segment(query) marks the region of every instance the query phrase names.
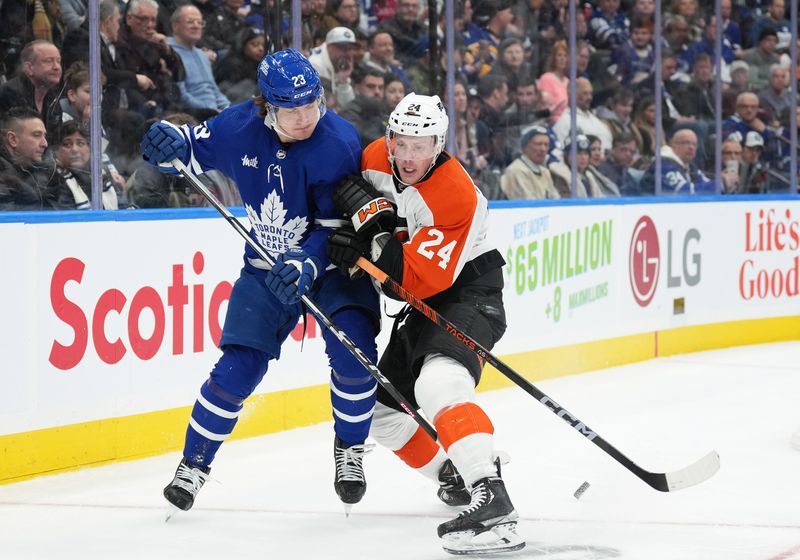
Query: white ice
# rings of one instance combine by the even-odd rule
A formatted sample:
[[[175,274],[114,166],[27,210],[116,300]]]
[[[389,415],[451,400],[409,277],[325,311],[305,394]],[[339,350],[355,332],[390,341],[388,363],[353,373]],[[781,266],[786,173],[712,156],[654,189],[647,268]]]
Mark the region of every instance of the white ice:
[[[660,472],[682,468],[714,448],[721,454],[722,470],[702,485],[672,493],[655,492],[518,388],[479,394],[479,401],[495,422],[497,445],[512,456],[503,474],[520,516],[519,531],[528,543],[524,550],[491,558],[678,560],[800,560],[800,453],[790,446],[792,433],[800,427],[800,341],[738,348],[671,357],[538,383],[539,387],[643,468]],[[435,526],[457,513],[438,502],[432,483],[409,470],[389,452],[379,448],[366,459],[369,487],[365,498],[347,519],[332,489],[332,424],[325,424],[223,445],[208,482],[193,509],[165,523],[166,506],[160,492],[178,464],[178,453],[0,486],[0,559],[234,559],[419,560],[453,558],[440,548]],[[579,501],[572,494],[585,479],[592,485]]]

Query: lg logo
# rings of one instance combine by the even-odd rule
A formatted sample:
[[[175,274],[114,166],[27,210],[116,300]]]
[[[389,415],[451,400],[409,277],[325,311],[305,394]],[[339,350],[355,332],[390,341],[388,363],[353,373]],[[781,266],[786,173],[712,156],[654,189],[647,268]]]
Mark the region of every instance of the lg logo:
[[[653,297],[657,286],[660,266],[660,251],[657,230],[652,220],[647,216],[642,216],[635,225],[629,251],[629,267],[630,283],[635,300],[640,306],[645,307],[649,304]]]

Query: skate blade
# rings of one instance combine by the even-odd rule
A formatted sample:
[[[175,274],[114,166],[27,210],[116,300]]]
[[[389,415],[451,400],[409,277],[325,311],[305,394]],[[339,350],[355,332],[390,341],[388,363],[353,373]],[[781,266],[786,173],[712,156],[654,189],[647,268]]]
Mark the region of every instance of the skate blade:
[[[516,532],[516,522],[495,525],[491,530],[476,534],[473,530],[450,533],[441,537],[443,549],[450,554],[459,555],[475,555],[505,552],[512,552],[524,548],[526,544]]]
[[[349,518],[351,512],[353,507],[353,504],[349,504],[343,503],[343,506],[346,518]]]
[[[172,517],[178,512],[182,511],[177,507],[171,504],[168,506],[168,510],[165,517],[165,523],[169,522]]]

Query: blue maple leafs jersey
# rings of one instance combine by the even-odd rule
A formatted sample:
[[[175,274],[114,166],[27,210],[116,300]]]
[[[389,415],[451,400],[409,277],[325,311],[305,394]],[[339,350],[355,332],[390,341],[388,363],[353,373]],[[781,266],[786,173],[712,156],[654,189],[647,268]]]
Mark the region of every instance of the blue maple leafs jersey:
[[[194,127],[185,126],[181,129],[190,142],[189,159],[185,162],[196,174],[216,168],[236,182],[252,226],[250,234],[273,258],[290,248],[300,248],[319,259],[323,270],[330,264],[325,254],[325,245],[330,229],[344,223],[334,207],[332,198],[335,187],[345,175],[360,173],[361,149],[360,138],[354,126],[331,111],[325,112],[310,139],[283,145],[274,131],[266,126],[257,106],[251,100],[228,108],[212,119]],[[265,267],[252,248],[245,245],[245,266],[251,270]]]

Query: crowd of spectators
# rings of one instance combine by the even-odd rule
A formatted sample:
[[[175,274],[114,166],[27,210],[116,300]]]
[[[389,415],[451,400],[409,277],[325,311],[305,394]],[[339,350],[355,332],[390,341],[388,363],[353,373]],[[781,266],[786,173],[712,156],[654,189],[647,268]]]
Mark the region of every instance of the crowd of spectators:
[[[660,153],[662,194],[714,193],[719,183],[723,193],[796,192],[797,180],[790,177],[790,117],[799,107],[790,90],[791,80],[800,78],[787,53],[794,36],[786,0],[721,0],[722,58],[718,71],[723,84],[721,115],[715,110],[715,20],[712,1],[663,0],[660,30],[657,34],[654,0],[598,0],[579,2],[574,23],[578,46],[573,54],[568,47],[569,13],[567,0],[466,0],[455,2],[455,88],[451,118],[456,140],[451,150],[490,199],[640,196],[655,194],[655,155]],[[105,209],[203,205],[182,179],[157,174],[142,163],[137,144],[148,123],[160,118],[191,125],[213,117],[228,106],[258,95],[256,68],[267,49],[289,46],[289,1],[279,23],[266,0],[98,0],[102,77],[102,204]],[[91,117],[88,0],[0,0],[0,210],[88,209],[91,194],[88,124]],[[445,18],[439,19],[440,60],[429,59],[428,3],[417,0],[301,0],[302,49],[323,78],[328,106],[356,125],[364,145],[383,135],[390,110],[408,91],[445,96]],[[222,175],[211,173],[202,179],[228,205],[240,203],[234,185]],[[722,174],[715,180],[716,119],[722,120]],[[572,89],[576,99],[576,119],[572,120],[568,97]],[[574,165],[571,161],[573,129],[577,132]],[[570,60],[578,70],[574,85],[570,81]],[[655,84],[655,65],[660,64],[662,83]],[[655,41],[660,37],[661,60],[655,59]],[[657,87],[663,102],[657,123]],[[269,36],[277,28],[283,30],[280,40]]]

